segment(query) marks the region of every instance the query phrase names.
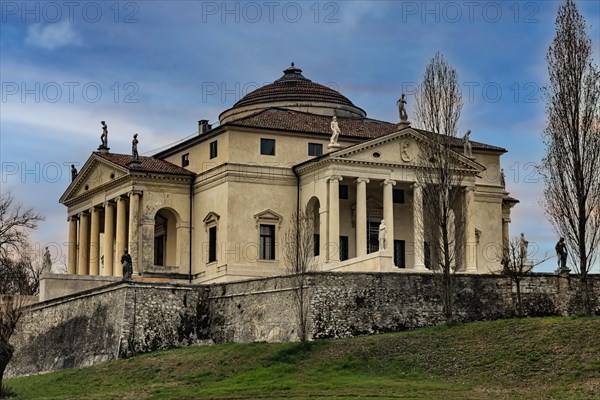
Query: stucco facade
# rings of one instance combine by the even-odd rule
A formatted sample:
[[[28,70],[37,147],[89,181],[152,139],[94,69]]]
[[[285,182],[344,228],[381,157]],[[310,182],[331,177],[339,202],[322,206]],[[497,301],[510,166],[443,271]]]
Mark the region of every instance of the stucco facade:
[[[284,274],[282,237],[296,223],[294,216],[297,211],[305,212],[314,221],[315,265],[319,271],[392,272],[430,272],[424,235],[428,227],[423,215],[424,186],[417,173],[423,149],[432,145],[435,134],[412,128],[409,122],[393,123],[368,119],[365,112],[339,93],[304,78],[298,68],[293,66],[285,70],[282,78],[251,93],[220,115],[220,126],[212,128],[205,120],[199,124],[198,135],[149,157],[142,157],[136,162],[132,155],[114,154],[107,149],[100,149],[92,154],[59,201],[68,208],[69,238],[68,274],[122,276],[121,255],[126,248],[132,256],[134,273],[173,281],[184,280],[198,283],[221,282]],[[458,245],[464,246],[466,257],[459,271],[484,273],[500,269],[500,263],[495,254],[508,235],[511,208],[517,201],[508,196],[501,172],[500,158],[506,149],[472,141],[473,153],[469,158],[462,151],[462,142],[457,138],[452,156],[463,172],[463,178],[455,187],[461,194],[454,223],[466,225],[466,235]],[[386,221],[388,243],[384,249],[379,249],[377,231],[382,219]],[[336,115],[341,132],[334,146],[330,146],[332,131],[329,124]]]

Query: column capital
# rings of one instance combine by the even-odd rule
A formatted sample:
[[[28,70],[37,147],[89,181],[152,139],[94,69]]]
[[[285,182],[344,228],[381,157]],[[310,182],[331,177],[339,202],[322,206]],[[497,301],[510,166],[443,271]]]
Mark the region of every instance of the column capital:
[[[355,182],[358,183],[369,183],[370,181],[370,179],[368,178],[359,177],[355,179]]]
[[[421,189],[425,187],[426,185],[424,183],[418,182],[414,182],[411,186],[411,188],[415,189],[416,188],[421,188]]]
[[[102,207],[100,206],[93,206],[87,211],[91,214],[95,211],[100,211]]]
[[[476,191],[476,187],[473,185],[469,185],[471,186],[467,186],[463,187],[463,191],[467,192],[472,191]]]
[[[83,211],[77,214],[77,217],[80,218],[84,216],[88,217],[89,215],[89,210],[87,211]]]
[[[115,201],[111,199],[111,200],[104,201],[102,205],[103,205],[103,207],[111,206],[115,206]]]
[[[396,181],[391,179],[386,179],[380,184],[383,185],[389,185],[391,184],[392,186],[396,185]]]
[[[140,190],[132,190],[132,191],[128,193],[129,198],[130,197],[134,195],[140,195],[138,196],[142,195],[143,192]]]
[[[338,182],[343,180],[343,177],[339,175],[333,175],[328,178],[328,181],[338,181]]]
[[[79,218],[79,214],[75,215],[69,216],[67,218],[67,222],[75,221],[76,222]]]

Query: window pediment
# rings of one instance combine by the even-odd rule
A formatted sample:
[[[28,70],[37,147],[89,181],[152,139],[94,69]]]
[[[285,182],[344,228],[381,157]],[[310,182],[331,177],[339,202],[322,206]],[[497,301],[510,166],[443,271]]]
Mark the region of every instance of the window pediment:
[[[257,229],[260,224],[273,224],[279,227],[283,218],[281,215],[272,210],[268,209],[254,215],[255,222]]]

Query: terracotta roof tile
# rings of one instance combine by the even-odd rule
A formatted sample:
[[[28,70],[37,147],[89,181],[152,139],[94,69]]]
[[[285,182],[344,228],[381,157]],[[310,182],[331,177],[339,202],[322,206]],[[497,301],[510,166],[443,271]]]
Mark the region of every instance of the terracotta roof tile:
[[[329,136],[331,135],[330,123],[332,117],[307,113],[280,108],[269,108],[228,123],[228,125],[298,132],[319,134]],[[341,136],[367,140],[377,138],[398,131],[397,124],[366,118],[359,118],[337,117],[338,123],[341,130]],[[507,152],[504,148],[473,141],[471,141],[473,149]],[[413,128],[417,131],[431,138],[435,133]],[[462,138],[454,138],[454,146],[463,147]]]
[[[109,153],[94,152],[94,154],[106,160],[128,169],[131,171],[136,171],[167,174],[182,175],[194,175],[194,173],[186,169],[166,161],[151,157],[145,156],[140,156],[139,158],[140,164],[134,167],[129,165],[133,160],[133,155]]]

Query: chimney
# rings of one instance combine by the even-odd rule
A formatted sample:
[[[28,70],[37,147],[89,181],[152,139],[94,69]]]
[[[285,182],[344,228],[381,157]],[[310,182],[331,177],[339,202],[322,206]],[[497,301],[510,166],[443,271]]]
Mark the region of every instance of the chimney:
[[[209,124],[207,123],[210,121],[206,120],[199,120],[198,123],[198,133],[201,134],[208,132],[213,127]]]

